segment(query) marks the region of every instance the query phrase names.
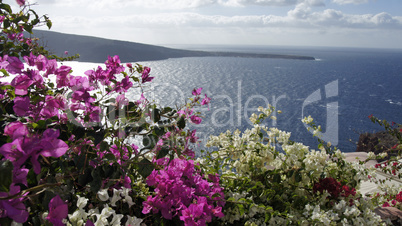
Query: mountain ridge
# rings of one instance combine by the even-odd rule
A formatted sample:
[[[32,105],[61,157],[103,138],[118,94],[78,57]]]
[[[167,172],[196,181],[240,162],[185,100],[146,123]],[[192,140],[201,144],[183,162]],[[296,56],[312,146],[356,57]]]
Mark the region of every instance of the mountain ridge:
[[[315,60],[315,57],[305,56],[274,54],[238,53],[240,52],[224,52],[202,51],[178,49],[154,45],[125,41],[115,40],[83,35],[69,34],[51,31],[38,30],[34,30],[32,36],[40,39],[43,45],[52,53],[58,55],[63,55],[66,50],[72,55],[77,53],[81,56],[76,60],[83,62],[103,63],[106,59],[108,55],[119,55],[122,62],[154,61],[172,58],[193,57],[205,57],[209,56],[228,57],[241,57],[264,58],[277,58],[284,59],[307,60]]]

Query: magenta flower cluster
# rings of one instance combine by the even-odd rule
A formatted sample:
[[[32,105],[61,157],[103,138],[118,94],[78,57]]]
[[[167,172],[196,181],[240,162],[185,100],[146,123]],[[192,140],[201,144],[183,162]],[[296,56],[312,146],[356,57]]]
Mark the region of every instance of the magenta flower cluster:
[[[189,108],[188,108],[178,112],[179,115],[184,115],[189,118],[191,122],[195,124],[199,124],[202,122],[202,118],[195,114],[192,113],[194,113],[193,109]],[[197,88],[199,89],[195,89],[192,91],[192,95],[195,96],[193,101],[196,102],[197,102],[201,99],[200,95],[201,95],[202,88]],[[202,99],[200,104],[209,106],[209,105],[211,98],[207,97],[206,93],[205,95],[206,96]]]
[[[224,196],[223,189],[219,184],[219,179],[218,175],[208,175],[208,179],[204,178],[200,171],[195,169],[193,160],[179,159],[174,159],[169,163],[169,158],[163,158],[156,161],[165,169],[158,170],[154,170],[148,177],[146,181],[149,186],[154,186],[155,196],[148,196],[147,200],[142,203],[144,207],[142,213],[147,214],[151,212],[154,214],[161,212],[162,216],[167,219],[172,219],[177,216],[183,221],[185,225],[204,225],[212,220],[213,217],[223,217],[222,208],[225,203],[223,200]]]

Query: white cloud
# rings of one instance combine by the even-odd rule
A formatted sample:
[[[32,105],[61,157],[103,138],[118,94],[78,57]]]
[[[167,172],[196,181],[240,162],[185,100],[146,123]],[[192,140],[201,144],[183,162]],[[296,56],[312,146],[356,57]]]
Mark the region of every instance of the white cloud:
[[[375,37],[379,41],[382,35],[391,37],[400,37],[402,33],[402,17],[379,11],[371,14],[360,14],[346,13],[338,9],[322,8],[317,6],[325,6],[325,1],[340,4],[352,4],[365,3],[373,0],[213,0],[99,0],[95,1],[81,0],[70,0],[56,1],[51,5],[54,0],[42,0],[47,2],[41,10],[52,13],[49,18],[53,21],[53,30],[62,32],[95,36],[121,40],[134,41],[149,43],[214,43],[256,43],[260,40],[279,42],[283,40],[285,44],[302,40],[306,43],[316,37],[326,37],[335,37],[340,40],[351,40],[355,37]],[[38,8],[42,5],[41,1]]]
[[[299,0],[218,0],[218,3],[222,5],[229,6],[237,6],[256,5],[275,6],[286,6],[293,5],[297,4]]]
[[[362,4],[367,3],[371,0],[332,0],[334,3],[342,5],[349,4]]]
[[[65,0],[61,1],[49,0],[43,0],[40,4],[48,5],[49,4],[56,4],[64,6],[79,6],[83,8],[102,9],[106,8],[119,9],[132,7],[134,12],[138,7],[143,8],[165,10],[169,10],[192,9],[216,5],[234,7],[243,7],[252,5],[269,6],[292,6],[303,3],[312,6],[325,6],[324,0],[145,0],[99,0],[95,1],[81,0]]]
[[[201,27],[205,28],[212,27],[264,28],[277,27],[301,27],[305,29],[315,29],[319,27],[324,30],[329,27],[364,29],[402,29],[402,17],[394,16],[387,13],[352,15],[343,13],[333,9],[328,9],[318,12],[314,12],[308,7],[299,6],[294,9],[289,11],[287,16],[263,15],[224,16],[222,15],[205,15],[197,13],[170,13],[150,14],[132,15],[116,17],[112,17],[104,16],[96,18],[74,17],[67,18],[63,17],[59,17],[53,18],[55,26],[60,25],[64,27],[73,27],[77,24],[98,27],[121,26],[133,27],[156,28],[174,26],[182,28],[197,27]]]

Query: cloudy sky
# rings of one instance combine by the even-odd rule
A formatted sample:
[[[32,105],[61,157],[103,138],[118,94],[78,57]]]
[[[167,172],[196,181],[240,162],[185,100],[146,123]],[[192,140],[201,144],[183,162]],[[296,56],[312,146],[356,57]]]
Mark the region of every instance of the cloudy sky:
[[[53,31],[75,34],[88,35],[107,38],[153,44],[221,44],[303,46],[335,46],[358,47],[391,48],[402,48],[402,0],[396,0],[94,0],[26,0],[30,3],[37,3],[31,7],[40,14],[47,14],[53,22]]]

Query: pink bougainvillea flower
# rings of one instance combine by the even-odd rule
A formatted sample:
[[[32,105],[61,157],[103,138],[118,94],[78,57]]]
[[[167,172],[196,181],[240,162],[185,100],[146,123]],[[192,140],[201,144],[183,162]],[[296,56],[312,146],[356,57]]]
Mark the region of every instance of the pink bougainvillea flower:
[[[28,96],[24,97],[16,97],[14,100],[14,104],[13,109],[17,116],[22,116],[20,117],[26,116],[29,114],[30,100]]]
[[[61,88],[69,85],[70,76],[69,75],[71,71],[71,67],[63,65],[54,72],[54,73],[56,76],[56,78],[57,88]]]
[[[14,139],[11,143],[7,143],[0,147],[0,153],[7,159],[13,162],[14,167],[17,168],[21,167],[25,162],[26,160],[30,158],[32,163],[34,172],[39,175],[41,167],[38,161],[38,157],[41,155],[45,157],[53,157],[57,158],[65,154],[69,147],[65,142],[57,138],[60,134],[58,130],[52,129],[46,129],[42,136],[29,134],[27,130],[25,125],[23,125],[13,131],[12,138]]]
[[[129,100],[126,98],[124,94],[122,94],[116,97],[116,106],[120,108],[120,107],[125,106],[129,104]]]
[[[1,56],[0,58],[0,69],[4,69],[8,67],[7,66],[9,65],[9,62],[6,61],[1,59]]]
[[[222,212],[222,207],[217,207],[213,209],[212,212],[214,215],[215,216],[220,218],[224,217],[224,214]]]
[[[39,143],[43,150],[39,153],[45,157],[53,157],[57,158],[65,154],[69,147],[63,140],[57,139],[58,138],[60,134],[59,130],[53,129],[48,129],[44,131],[42,138]]]
[[[58,226],[64,226],[64,223],[61,221],[66,218],[68,214],[68,205],[61,199],[59,195],[56,196],[50,200],[49,205],[49,213],[46,219],[50,221],[53,225]]]
[[[16,33],[8,33],[7,36],[7,38],[11,40],[15,40],[16,36],[17,37]]]
[[[21,33],[17,35],[17,40],[21,42],[23,42],[24,38],[24,37],[23,33]]]
[[[127,92],[127,90],[131,88],[133,85],[133,83],[129,80],[129,76],[126,76],[121,82],[117,82],[114,87],[113,91],[120,93],[123,92]]]
[[[211,100],[211,98],[207,97],[206,93],[205,96],[203,100],[201,101],[201,105],[208,105],[208,111],[209,109],[209,104]]]
[[[38,70],[34,70],[28,69],[28,70],[23,72],[23,74],[28,76],[33,82],[33,84],[37,87],[35,88],[43,89],[44,87],[43,83],[44,83],[43,77],[42,76],[39,72]]]
[[[12,122],[7,125],[4,130],[4,135],[6,135],[10,137],[14,140],[21,136],[21,129],[23,129],[24,135],[28,134],[28,130],[26,126],[22,122],[16,121],[17,122]],[[18,136],[14,136],[14,132],[18,129],[19,129],[19,133]]]
[[[88,104],[87,105],[86,114],[89,115],[89,121],[92,122],[100,122],[101,116],[101,108],[99,106],[95,106]]]
[[[40,55],[38,56],[37,56],[35,60],[35,64],[38,70],[41,71],[45,70],[48,62],[48,60],[45,56],[41,55]]]
[[[203,87],[199,87],[201,88],[195,89],[192,91],[192,95],[196,96],[201,94],[202,88]]]
[[[64,109],[66,105],[66,101],[62,95],[53,96],[47,95],[45,98],[45,102],[40,112],[40,115],[46,119],[55,116],[60,116],[59,114],[59,110],[63,110]]]
[[[206,220],[201,218],[203,214],[204,204],[205,203],[200,203],[202,204],[192,204],[187,208],[181,211],[181,213],[180,220],[184,221],[185,225],[206,225]]]
[[[192,115],[190,118],[191,122],[195,123],[196,124],[200,124],[202,121],[203,120],[199,117],[195,115]]]
[[[25,4],[25,0],[16,0],[17,4],[20,6],[24,6]]]
[[[26,63],[30,66],[34,66],[35,64],[35,62],[36,56],[31,52],[29,56],[24,56],[23,58]]]
[[[0,154],[2,154],[3,155],[5,159],[9,160],[14,163],[13,164],[14,167],[17,168],[21,167],[30,156],[30,151],[28,150],[24,150],[24,138],[19,138],[10,143],[7,143],[0,147]]]
[[[27,181],[27,177],[29,170],[30,169],[22,168],[14,168],[13,171],[13,183],[17,184],[20,183],[26,185],[24,186],[28,186]]]
[[[22,74],[17,76],[12,80],[11,84],[14,88],[15,86],[15,94],[18,95],[26,95],[28,92],[28,87],[32,85],[34,82],[28,75]]]
[[[155,186],[156,196],[148,196],[146,201],[143,202],[143,208],[142,213],[147,214],[152,211],[154,214],[160,211],[163,217],[167,219],[171,219],[175,216],[179,216],[182,221],[184,221],[184,225],[205,225],[206,222],[210,222],[213,216],[222,217],[221,210],[218,206],[222,207],[225,203],[221,201],[220,197],[224,197],[223,190],[218,183],[214,183],[208,182],[200,172],[194,168],[194,161],[185,159],[174,159],[171,161],[166,157],[157,160],[156,163],[165,168],[161,170],[153,170],[151,174],[147,177],[146,182],[149,186]]]
[[[144,67],[144,70],[143,70],[141,78],[142,78],[142,83],[151,82],[154,78],[155,77],[150,77],[150,73],[149,75],[151,69],[148,67]]]
[[[24,69],[24,65],[18,57],[10,56],[8,56],[7,60],[9,63],[9,64],[6,69],[9,71],[7,72],[14,74],[19,73]]]
[[[147,100],[144,95],[145,94],[141,93],[140,99],[136,101],[137,106],[138,105],[142,104],[146,104]]]
[[[8,217],[18,223],[23,223],[27,221],[29,214],[23,202],[25,198],[26,197],[22,197],[20,198],[5,200],[0,200],[0,209],[2,210],[2,214],[0,217]],[[13,184],[11,184],[9,193],[4,192],[0,192],[0,197],[7,197],[13,195],[14,195],[20,192],[20,187]],[[25,194],[26,195],[29,193]]]
[[[125,92],[133,86],[133,84],[130,80],[129,76],[126,76],[121,82],[121,86],[124,92]]]
[[[48,60],[46,67],[46,74],[45,72],[44,77],[46,77],[47,79],[48,75],[53,74],[54,74],[57,69],[57,61],[54,59],[50,59],[52,60]]]
[[[116,55],[112,57],[110,56],[108,56],[108,60],[105,61],[106,68],[108,69],[109,73],[109,77],[115,78],[114,75],[120,73],[124,71],[124,66],[120,65],[121,62],[118,55]]]

